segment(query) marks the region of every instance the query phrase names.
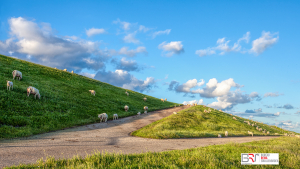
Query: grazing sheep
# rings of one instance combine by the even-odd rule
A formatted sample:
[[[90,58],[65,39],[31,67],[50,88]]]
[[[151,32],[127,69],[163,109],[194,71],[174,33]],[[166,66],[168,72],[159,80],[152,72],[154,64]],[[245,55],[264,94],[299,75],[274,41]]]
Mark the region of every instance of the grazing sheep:
[[[248,134],[251,134],[253,138],[253,132],[248,131]]]
[[[137,115],[141,115],[140,111],[139,113],[138,111]]]
[[[233,118],[234,120],[238,120],[234,117]]]
[[[177,114],[177,112],[173,112],[173,114]]]
[[[228,133],[229,132],[225,131],[225,137],[228,137]]]
[[[161,101],[164,102],[164,99],[161,98]]]
[[[144,106],[144,110],[147,111],[148,109],[148,107],[146,106]]]
[[[264,133],[265,133],[265,131],[261,131]]]
[[[207,113],[207,110],[205,108],[204,113]]]
[[[300,135],[295,135],[295,137],[300,138]]]
[[[105,113],[101,113],[103,114],[98,114],[98,118],[100,118],[100,123],[101,123],[103,119],[105,123],[106,121],[107,123],[108,115]]]
[[[144,111],[144,114],[147,114],[147,111]]]
[[[221,138],[222,137],[221,134],[218,134],[218,138]]]
[[[204,104],[203,107],[206,107]]]
[[[128,111],[129,107],[130,106],[125,105],[124,108],[126,112]]]
[[[233,115],[231,114],[230,114],[231,116]]]
[[[15,69],[12,73],[13,77],[13,81],[14,80],[16,76],[20,82],[21,78],[22,80],[22,73],[20,71],[16,70]]]
[[[278,133],[275,133],[275,135],[278,135]]]
[[[270,134],[269,130],[268,132],[267,130],[267,134]]]
[[[166,97],[165,100],[166,101],[167,101]]]
[[[259,126],[258,127],[257,125],[256,130],[259,130]]]
[[[74,72],[72,69],[71,73],[73,74]]]
[[[29,97],[30,94],[34,94],[36,100],[36,96],[38,96],[39,100],[41,96],[41,94],[40,96],[39,90],[31,86],[30,85],[27,89],[27,96]]]
[[[113,120],[117,120],[118,119],[118,115],[117,114],[113,114]]]
[[[56,67],[53,69],[58,69]]]
[[[254,127],[254,124],[252,124],[252,127]]]
[[[95,96],[95,93],[97,93],[93,90],[89,90],[90,93]]]
[[[10,90],[11,86],[13,91],[13,82],[9,81],[7,81],[7,91],[9,89]]]
[[[284,136],[287,136],[289,134],[285,133],[284,132]]]
[[[259,131],[262,131],[262,128],[259,128]]]
[[[126,93],[128,97],[129,95],[129,94],[126,90],[125,95]]]
[[[62,70],[65,71],[67,71],[67,69]]]
[[[145,101],[148,99],[146,97],[142,99]]]
[[[221,108],[219,111],[223,112],[222,111]]]

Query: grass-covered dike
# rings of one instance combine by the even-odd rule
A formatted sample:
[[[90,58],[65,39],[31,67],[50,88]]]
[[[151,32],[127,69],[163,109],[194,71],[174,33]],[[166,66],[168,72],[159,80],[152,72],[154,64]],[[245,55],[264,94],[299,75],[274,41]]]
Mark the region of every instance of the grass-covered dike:
[[[270,168],[282,168],[293,169],[300,168],[300,139],[295,137],[280,137],[275,139],[260,141],[255,141],[247,143],[230,143],[223,145],[214,145],[205,147],[182,150],[176,150],[157,153],[153,153],[131,154],[129,155],[113,153],[102,153],[98,152],[85,158],[79,156],[75,156],[71,159],[62,159],[56,160],[52,157],[48,157],[47,159],[40,159],[34,164],[7,167],[7,169],[47,168],[51,168],[60,169],[60,168],[75,169],[116,168],[194,168],[214,168],[218,169],[223,168]],[[247,165],[241,165],[241,153],[279,153],[279,165],[255,165],[251,166]]]
[[[116,113],[121,117],[136,115],[137,112],[142,112],[144,106],[148,106],[148,111],[152,111],[172,107],[176,104],[168,101],[163,102],[159,99],[136,92],[127,89],[129,96],[125,94],[125,89],[121,88],[83,76],[44,66],[13,58],[2,55],[0,55],[0,134],[0,140],[4,139],[29,136],[70,127],[99,122],[98,114],[106,112],[111,120],[114,113]],[[28,86],[32,86],[36,88],[40,91],[41,96],[40,100],[35,100],[33,96],[27,97],[26,90]],[[12,73],[13,70],[18,70],[22,72],[23,78],[21,81],[13,80]],[[6,80],[13,81],[14,85],[13,90],[8,91],[6,85]],[[95,90],[97,95],[93,96],[88,90]],[[123,111],[125,104],[129,106],[128,112]],[[148,98],[146,102],[142,101],[144,97]]]
[[[285,133],[297,133],[281,129],[275,126],[271,126],[239,117],[233,116],[227,113],[222,112],[211,108],[200,105],[198,106],[194,106],[187,109],[182,110],[176,114],[172,114],[172,115],[162,119],[154,122],[142,128],[131,133],[132,136],[137,136],[147,138],[161,139],[180,138],[207,137],[217,137],[219,133],[224,137],[226,131],[228,131],[228,137],[237,136],[249,136],[248,131],[252,131],[254,135],[259,136],[268,135],[255,129],[256,127],[251,126],[243,122],[246,121],[250,121],[251,124],[255,123],[261,128],[265,129],[271,133],[269,135],[275,135],[276,132],[278,135],[282,135]],[[212,109],[211,113],[204,113],[204,109],[205,110]],[[234,120],[233,117],[236,117],[237,120]]]

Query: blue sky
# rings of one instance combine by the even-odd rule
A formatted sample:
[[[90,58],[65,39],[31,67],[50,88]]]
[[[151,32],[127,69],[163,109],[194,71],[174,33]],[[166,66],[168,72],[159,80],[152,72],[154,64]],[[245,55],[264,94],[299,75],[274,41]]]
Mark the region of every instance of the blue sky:
[[[206,105],[245,117],[253,116],[253,119],[295,131],[300,133],[300,98],[298,94],[300,82],[299,69],[300,60],[298,50],[300,35],[299,29],[300,1],[165,1],[14,1],[1,1],[0,3],[0,53],[9,56],[52,67],[63,69],[73,70],[78,73],[121,87],[141,92],[159,98],[166,98],[170,101],[180,103],[195,102]]]

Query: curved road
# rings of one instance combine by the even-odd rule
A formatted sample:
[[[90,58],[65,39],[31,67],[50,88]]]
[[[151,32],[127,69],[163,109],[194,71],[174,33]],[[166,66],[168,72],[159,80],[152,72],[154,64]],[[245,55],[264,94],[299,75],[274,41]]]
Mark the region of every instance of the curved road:
[[[238,137],[218,138],[203,138],[181,139],[151,139],[135,137],[128,135],[132,132],[146,125],[170,115],[175,111],[179,111],[189,107],[183,106],[181,107],[171,108],[143,114],[140,117],[134,116],[124,118],[114,121],[109,121],[106,123],[97,123],[48,133],[36,135],[25,139],[17,139],[0,141],[0,168],[13,165],[13,164],[17,165],[21,163],[34,163],[41,158],[46,159],[46,156],[53,156],[57,159],[62,158],[71,158],[77,154],[84,157],[88,154],[92,154],[96,151],[121,152],[125,154],[136,153],[140,153],[148,151],[154,152],[158,152],[170,150],[179,150],[198,147],[201,147],[214,144],[224,144],[230,142],[236,142],[240,143],[249,142],[256,140],[265,140],[279,137],[277,136]]]

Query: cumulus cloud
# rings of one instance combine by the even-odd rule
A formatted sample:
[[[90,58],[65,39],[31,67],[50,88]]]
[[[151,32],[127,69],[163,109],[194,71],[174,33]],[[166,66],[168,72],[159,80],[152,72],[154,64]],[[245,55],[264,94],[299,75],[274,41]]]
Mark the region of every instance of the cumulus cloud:
[[[98,34],[102,34],[106,32],[103,28],[100,29],[96,28],[92,28],[87,30],[86,29],[86,33],[88,37],[90,37]]]
[[[130,71],[139,71],[143,69],[143,67],[139,66],[136,61],[132,60],[126,60],[126,58],[124,57],[119,61],[115,60],[117,59],[112,59],[111,63],[115,65],[117,70],[118,69],[124,70],[129,72]]]
[[[291,109],[295,109],[294,108],[291,104],[286,104],[283,106],[278,106],[277,108]]]
[[[99,43],[97,42],[86,41],[82,40],[78,41],[72,41],[71,39],[67,39],[61,38],[55,35],[52,30],[51,25],[47,23],[38,24],[32,21],[27,20],[21,17],[16,18],[9,18],[10,32],[11,38],[5,41],[0,43],[0,50],[4,50],[14,52],[21,58],[25,58],[30,59],[34,62],[52,67],[57,67],[63,69],[65,68],[70,69],[75,69],[80,71],[82,69],[88,67],[92,69],[97,70],[104,68],[104,63],[110,56],[106,54],[101,50],[99,48]],[[89,62],[90,60],[94,60],[93,62]]]
[[[123,40],[125,43],[129,43],[140,44],[140,41],[139,40],[135,38],[136,32],[132,33],[130,33],[126,35],[123,39]]]
[[[269,32],[264,32],[263,30],[261,37],[257,39],[252,42],[252,47],[250,51],[251,52],[258,54],[260,54],[277,42],[279,38],[279,36],[275,37],[273,37],[279,34],[277,33],[272,34]]]
[[[278,97],[279,96],[284,94],[278,94],[278,92],[268,92],[264,94],[264,97]]]
[[[140,92],[144,92],[145,91],[149,92],[152,87],[155,87],[155,83],[156,83],[155,79],[152,77],[147,77],[146,80],[140,80],[136,78],[132,75],[126,71],[118,69],[114,72],[110,71],[106,72],[107,71],[98,71],[96,75],[95,74],[95,79],[120,87]]]
[[[195,100],[189,101],[185,101],[181,104],[187,105],[185,104],[192,104],[197,103],[199,105],[203,105],[204,104],[203,99],[198,100],[200,101]]]
[[[142,25],[139,26],[139,31],[144,32],[144,33],[150,30],[150,28],[148,28]]]
[[[290,120],[285,120],[287,121],[281,121],[275,124],[277,126],[282,128],[291,129],[298,129],[298,131],[300,126],[299,122],[294,123]]]
[[[159,35],[166,34],[168,35],[171,31],[171,29],[167,29],[163,31],[158,31],[153,33],[152,38],[154,38]]]
[[[272,108],[272,106],[270,105],[263,105],[267,108]]]
[[[226,40],[226,38],[221,38],[217,40],[217,46],[213,47],[209,47],[206,49],[201,49],[196,51],[195,54],[200,56],[201,57],[209,55],[216,54],[217,51],[219,51],[219,54],[222,55],[228,52],[232,52],[232,51],[244,53],[247,51],[241,51],[241,47],[240,43],[244,41],[247,43],[249,42],[250,36],[250,32],[247,32],[245,35],[236,42],[235,42],[233,46],[231,47],[228,45],[230,41],[231,40]]]
[[[121,28],[125,30],[129,30],[131,26],[131,23],[123,21],[120,20],[120,19],[116,19],[118,20],[112,22],[115,24],[120,24]]]
[[[123,55],[125,55],[131,57],[135,56],[139,53],[143,53],[146,54],[148,53],[145,47],[144,46],[141,46],[137,47],[138,48],[132,50],[128,50],[128,47],[125,47],[121,48],[119,52],[118,53],[118,54]]]
[[[248,109],[244,112],[247,113],[261,113],[262,111],[262,109],[260,107],[259,109],[249,110]]]
[[[169,57],[170,57],[175,54],[179,54],[183,52],[184,52],[183,46],[181,42],[182,41],[173,41],[169,43],[164,42],[159,45],[158,48],[163,50],[166,54],[165,55]]]
[[[195,87],[199,87],[203,85],[205,83],[203,79],[200,79],[198,83],[197,79],[191,79],[193,80],[189,80],[185,83],[181,85],[179,85],[179,82],[175,81],[171,81],[170,85],[169,83],[169,88],[167,88],[171,91],[173,90],[178,93],[191,93],[191,89]]]

